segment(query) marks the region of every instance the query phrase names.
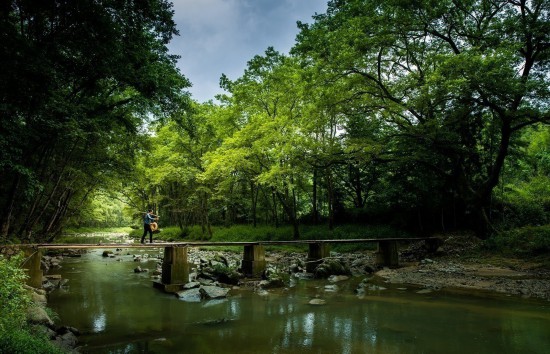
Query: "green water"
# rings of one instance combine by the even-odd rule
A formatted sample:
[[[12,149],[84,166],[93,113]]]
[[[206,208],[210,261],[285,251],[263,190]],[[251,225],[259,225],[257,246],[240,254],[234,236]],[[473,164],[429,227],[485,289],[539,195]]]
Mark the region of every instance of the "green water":
[[[55,272],[70,280],[68,290],[59,289],[49,294],[49,306],[59,314],[61,323],[76,327],[83,333],[79,338],[84,353],[469,353],[550,353],[550,303],[504,296],[487,298],[477,295],[454,295],[437,292],[429,294],[416,294],[417,289],[398,290],[397,288],[371,292],[359,299],[353,292],[361,278],[338,283],[339,291],[333,292],[325,291],[326,281],[299,281],[291,289],[269,291],[267,295],[260,295],[248,290],[233,290],[229,299],[195,303],[188,303],[152,288],[151,273],[133,273],[136,265],[153,270],[157,267],[155,259],[144,263],[134,263],[131,255],[110,259],[102,258],[100,249],[78,258],[65,258],[62,269]],[[307,303],[316,296],[327,301],[325,305],[317,306]]]

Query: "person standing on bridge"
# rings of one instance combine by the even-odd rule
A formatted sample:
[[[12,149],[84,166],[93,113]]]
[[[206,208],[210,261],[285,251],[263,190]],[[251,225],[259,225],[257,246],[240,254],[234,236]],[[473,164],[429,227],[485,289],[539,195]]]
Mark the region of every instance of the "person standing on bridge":
[[[153,233],[152,229],[151,228],[151,223],[155,222],[159,217],[158,215],[154,215],[152,209],[149,209],[147,213],[145,215],[143,219],[144,219],[144,231],[141,239],[141,243],[144,244],[144,241],[147,233],[149,233],[150,237],[150,243],[152,243]]]

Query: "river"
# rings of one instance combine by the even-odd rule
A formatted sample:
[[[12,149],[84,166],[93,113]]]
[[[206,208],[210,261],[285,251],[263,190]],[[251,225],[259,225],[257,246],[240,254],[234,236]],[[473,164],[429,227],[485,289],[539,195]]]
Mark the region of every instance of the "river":
[[[233,289],[227,299],[189,303],[153,288],[151,273],[134,273],[133,269],[138,265],[151,271],[156,268],[156,252],[132,249],[133,254],[152,254],[147,262],[136,263],[127,250],[121,257],[105,258],[101,256],[102,250],[95,250],[78,258],[65,258],[60,269],[50,273],[60,274],[69,281],[68,286],[49,293],[48,305],[60,316],[58,322],[78,328],[82,333],[79,339],[80,351],[87,353],[350,353],[547,353],[550,346],[550,302],[503,296],[491,296],[475,293],[464,295],[440,291],[419,294],[417,289],[401,286],[392,286],[384,290],[373,290],[360,297],[354,291],[363,277],[352,278],[336,284],[338,289],[326,289],[327,280],[299,280],[290,288],[273,290],[260,294],[247,289]],[[327,302],[323,305],[310,305],[309,300],[319,298]]]

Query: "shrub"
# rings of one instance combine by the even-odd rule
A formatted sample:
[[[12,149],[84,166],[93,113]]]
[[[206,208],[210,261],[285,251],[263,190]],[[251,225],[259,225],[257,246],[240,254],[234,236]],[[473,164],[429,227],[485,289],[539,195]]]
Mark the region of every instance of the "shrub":
[[[24,271],[19,266],[24,259],[22,255],[15,256],[9,259],[0,255],[0,292],[0,353],[62,353],[62,351],[51,344],[47,338],[30,333],[33,331],[26,325],[26,310],[31,302],[30,297],[27,291],[24,287],[24,283],[26,276]]]
[[[507,231],[491,236],[485,243],[485,248],[519,256],[538,256],[550,252],[550,225],[545,225],[543,226],[528,226]]]
[[[18,328],[23,326],[25,322],[25,312],[30,300],[29,296],[23,286],[26,276],[23,270],[17,266],[23,261],[23,256],[21,255],[8,259],[0,254],[0,279],[3,279],[0,283],[0,331],[3,331]]]
[[[16,329],[9,331],[0,331],[0,353],[23,354],[33,353],[48,354],[60,354],[64,352],[61,349],[56,347],[44,336],[37,336],[36,334],[32,334],[27,330],[22,328],[20,329]]]

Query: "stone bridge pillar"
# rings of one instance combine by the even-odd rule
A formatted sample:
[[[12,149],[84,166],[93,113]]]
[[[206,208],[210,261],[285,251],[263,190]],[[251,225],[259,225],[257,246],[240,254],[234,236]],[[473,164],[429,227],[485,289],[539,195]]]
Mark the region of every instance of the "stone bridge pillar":
[[[31,247],[24,247],[23,251],[25,258],[25,260],[22,267],[26,272],[28,276],[27,285],[38,289],[42,288],[42,282],[43,272],[41,268],[41,262],[42,252],[40,249]]]
[[[435,253],[438,249],[443,243],[443,240],[439,238],[431,238],[425,240],[426,248],[427,249],[429,253]]]
[[[264,272],[266,267],[265,254],[264,246],[259,244],[253,244],[251,245],[245,245],[244,250],[243,259],[241,264],[243,273],[247,276],[259,277]]]
[[[180,290],[184,284],[189,283],[189,266],[187,260],[187,256],[188,246],[172,246],[170,247],[165,247],[164,252],[164,257],[162,265],[162,273],[161,282],[153,282],[154,286],[163,290],[166,292],[176,292]]]
[[[376,263],[379,265],[386,266],[392,268],[398,267],[398,250],[397,241],[391,240],[382,240],[378,242],[378,250],[376,256]]]
[[[318,265],[321,264],[323,259],[330,256],[330,249],[329,244],[323,243],[309,243],[309,249],[308,256],[306,266],[306,272],[313,273]]]

